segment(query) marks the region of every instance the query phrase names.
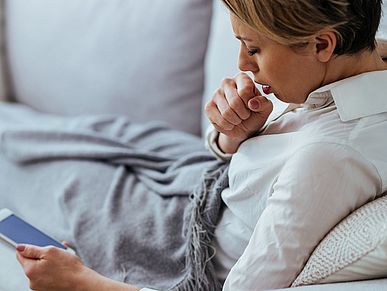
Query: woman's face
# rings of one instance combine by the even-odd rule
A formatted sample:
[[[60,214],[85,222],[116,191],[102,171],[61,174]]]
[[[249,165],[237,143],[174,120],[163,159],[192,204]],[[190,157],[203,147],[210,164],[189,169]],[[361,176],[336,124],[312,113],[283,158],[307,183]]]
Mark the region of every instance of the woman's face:
[[[235,36],[240,40],[239,69],[242,71],[249,71],[253,73],[255,82],[263,85],[263,90],[266,94],[270,93],[274,93],[278,99],[288,103],[295,103],[299,104],[305,101],[309,93],[321,86],[324,79],[325,71],[325,65],[317,60],[313,43],[304,48],[296,50],[280,44],[269,39],[251,28],[235,16],[231,14],[231,22]]]

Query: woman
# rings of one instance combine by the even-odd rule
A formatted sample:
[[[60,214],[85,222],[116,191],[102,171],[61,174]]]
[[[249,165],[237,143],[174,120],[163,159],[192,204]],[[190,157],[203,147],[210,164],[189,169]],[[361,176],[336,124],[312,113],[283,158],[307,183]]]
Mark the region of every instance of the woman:
[[[272,104],[258,92],[252,80],[244,72],[231,79],[225,79],[220,88],[206,106],[206,112],[215,129],[209,136],[209,144],[214,153],[222,159],[228,159],[232,156],[229,173],[230,187],[221,192],[225,207],[216,229],[214,244],[217,251],[214,260],[218,278],[224,281],[223,290],[263,290],[290,286],[316,245],[335,224],[355,209],[386,192],[387,182],[387,141],[385,135],[387,131],[387,106],[386,93],[387,64],[383,61],[375,47],[375,35],[381,15],[381,0],[331,0],[325,1],[303,0],[288,1],[274,0],[224,0],[231,13],[231,21],[235,35],[240,41],[239,67],[241,71],[249,71],[266,94],[273,93],[281,100],[291,104],[287,110],[264,126],[272,110]],[[139,288],[107,279],[83,265],[79,258],[55,248],[42,248],[20,245],[17,249],[17,257],[30,280],[34,290],[141,290]]]

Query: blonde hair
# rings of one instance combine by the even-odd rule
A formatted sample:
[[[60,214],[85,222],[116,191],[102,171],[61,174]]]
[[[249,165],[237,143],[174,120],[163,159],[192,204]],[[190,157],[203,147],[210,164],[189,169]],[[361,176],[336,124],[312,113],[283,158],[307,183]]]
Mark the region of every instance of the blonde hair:
[[[336,54],[352,54],[365,49],[375,49],[375,35],[380,21],[382,0],[288,0],[223,0],[230,11],[245,23],[259,32],[264,34],[271,39],[281,44],[293,47],[301,46],[309,42],[312,37],[325,30],[329,30],[334,32],[337,39]]]

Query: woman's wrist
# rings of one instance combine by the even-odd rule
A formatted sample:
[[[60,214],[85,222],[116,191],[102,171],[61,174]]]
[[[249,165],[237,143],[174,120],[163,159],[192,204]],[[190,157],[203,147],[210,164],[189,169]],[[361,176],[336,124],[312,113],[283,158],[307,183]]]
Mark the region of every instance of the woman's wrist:
[[[243,141],[243,140],[232,138],[222,133],[220,133],[218,139],[218,146],[220,150],[221,150],[225,153],[232,154],[236,152],[239,147],[239,146]]]
[[[89,268],[85,267],[83,271],[79,274],[80,282],[77,283],[77,291],[138,291],[141,289],[134,286],[129,285],[124,283],[118,282],[103,276],[93,270]]]

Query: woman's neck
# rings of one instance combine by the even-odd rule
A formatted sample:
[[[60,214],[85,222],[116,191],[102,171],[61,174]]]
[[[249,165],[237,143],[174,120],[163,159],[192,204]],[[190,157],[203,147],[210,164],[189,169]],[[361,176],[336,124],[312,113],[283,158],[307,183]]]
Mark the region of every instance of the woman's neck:
[[[379,54],[376,50],[374,51],[365,51],[361,53],[354,55],[344,55],[335,57],[330,61],[326,65],[326,69],[325,76],[321,85],[325,85],[343,79],[363,73],[374,71],[387,70],[387,63],[383,61]]]

